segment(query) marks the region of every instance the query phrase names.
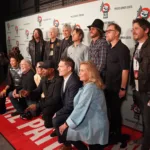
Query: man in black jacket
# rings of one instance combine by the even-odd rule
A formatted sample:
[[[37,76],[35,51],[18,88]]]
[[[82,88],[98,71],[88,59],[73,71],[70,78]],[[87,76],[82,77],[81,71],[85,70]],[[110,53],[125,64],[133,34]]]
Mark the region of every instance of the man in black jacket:
[[[71,26],[68,24],[64,24],[63,29],[63,33],[64,39],[61,41],[59,54],[58,59],[58,63],[63,56],[64,58],[64,53],[67,49],[67,48],[73,44],[72,38],[71,34],[72,30]]]
[[[47,60],[52,60],[54,61],[56,66],[55,69],[57,69],[59,61],[61,60],[59,60],[60,50],[60,46],[61,40],[57,38],[58,36],[58,28],[54,27],[53,27],[49,29],[51,30],[49,32],[50,40],[51,41],[46,42],[45,50],[44,55],[44,61]]]
[[[149,36],[150,32],[150,24],[147,20],[138,18],[138,19],[133,20],[133,37],[136,42],[137,40],[137,46],[136,44],[135,50],[133,54],[132,66],[131,73],[131,81],[130,83],[133,89],[133,94],[137,105],[140,109],[142,114],[143,124],[143,137],[142,146],[141,150],[149,150],[150,148],[150,40]]]
[[[45,50],[46,41],[44,41],[43,37],[43,33],[41,29],[38,28],[34,29],[33,33],[32,40],[29,41],[28,52],[31,57],[31,61],[34,69],[35,67],[37,63],[37,62],[42,61],[43,61],[44,54]]]
[[[62,58],[58,66],[59,75],[63,77],[64,79],[61,89],[61,94],[63,106],[60,110],[56,112],[55,116],[53,118],[53,124],[56,130],[56,134],[58,135],[58,141],[61,143],[63,143],[63,140],[59,132],[59,126],[63,124],[67,119],[69,115],[70,115],[73,110],[73,100],[79,89],[82,85],[80,81],[79,82],[79,77],[73,72],[74,68],[75,65],[73,60],[70,58]],[[71,150],[71,146],[70,143],[64,143],[64,144],[61,148],[61,150]]]
[[[53,62],[53,61],[48,60],[50,61],[45,61],[43,65],[39,67],[43,68],[42,73],[43,77],[44,76],[41,80],[39,85],[35,90],[30,93],[23,91],[23,96],[25,96],[30,95],[31,99],[39,99],[41,93],[44,93],[45,97],[45,99],[40,100],[37,104],[33,104],[29,106],[26,110],[27,111],[31,111],[40,109],[41,110],[43,114],[44,124],[46,128],[50,128],[53,127],[52,122],[52,118],[56,111],[57,111],[61,108],[62,104],[61,99],[61,93],[62,79],[58,77],[55,76],[55,72],[54,68],[55,66]]]

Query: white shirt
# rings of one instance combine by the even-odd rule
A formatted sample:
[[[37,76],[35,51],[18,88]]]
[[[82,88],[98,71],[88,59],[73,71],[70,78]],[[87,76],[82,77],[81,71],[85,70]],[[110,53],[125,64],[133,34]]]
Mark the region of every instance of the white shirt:
[[[144,43],[139,43],[139,44],[134,55],[133,62],[134,78],[135,78],[135,87],[136,91],[139,91],[138,76],[139,70],[139,63],[137,59],[135,59],[141,57],[139,55],[141,54],[139,54],[142,46],[143,44]]]
[[[70,74],[65,78],[64,78],[63,91],[64,92],[65,92],[66,84],[68,80],[72,73]]]

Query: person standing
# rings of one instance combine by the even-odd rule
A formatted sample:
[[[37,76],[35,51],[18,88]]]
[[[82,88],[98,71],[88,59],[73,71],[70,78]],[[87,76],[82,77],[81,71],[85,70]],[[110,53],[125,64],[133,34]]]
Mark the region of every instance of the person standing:
[[[65,56],[69,57],[73,59],[75,63],[75,71],[78,75],[79,74],[79,70],[80,62],[85,61],[89,60],[88,59],[88,55],[89,47],[83,44],[82,42],[84,37],[84,33],[82,29],[77,28],[73,30],[72,36],[72,40],[74,43],[65,51],[63,56]]]
[[[133,21],[133,29],[132,31],[134,40],[137,42],[133,56],[131,70],[131,79],[130,83],[133,89],[133,95],[134,95],[137,106],[140,108],[142,116],[143,124],[143,137],[141,150],[149,150],[150,148],[150,64],[150,36],[149,38],[150,30],[150,23],[146,20],[142,18],[138,18],[134,20]]]
[[[44,54],[46,41],[44,41],[43,36],[42,30],[38,28],[37,28],[35,29],[34,29],[33,33],[32,40],[29,41],[28,51],[31,57],[31,60],[33,68],[35,69],[35,67],[37,63],[37,62],[42,61],[43,61]]]
[[[58,36],[58,28],[54,27],[53,27],[51,28],[50,29],[49,33],[50,39],[51,40],[47,42],[45,47],[44,60],[44,61],[46,60],[50,60],[54,61],[56,66],[55,65],[55,69],[57,69],[59,61],[60,46],[61,40],[57,38]]]
[[[72,38],[71,34],[72,30],[71,26],[68,24],[64,24],[63,27],[63,34],[64,38],[61,42],[60,49],[60,51],[58,60],[59,62],[62,57],[62,55],[67,48],[71,45],[73,44]]]
[[[103,27],[104,27],[104,23],[103,21],[99,19],[95,19],[93,23],[89,26],[86,27],[88,27],[90,32],[90,36],[92,40],[90,45],[89,48],[89,59],[93,61],[93,62],[96,66],[104,82],[105,78],[106,62],[107,55],[108,49],[109,49],[108,44],[104,37],[103,36],[104,32]]]
[[[110,48],[108,52],[106,70],[106,94],[105,92],[106,97],[109,115],[110,125],[110,140],[112,140],[115,142],[119,142],[121,135],[122,118],[121,111],[121,106],[124,98],[126,94],[128,80],[130,64],[130,52],[128,48],[125,44],[124,45],[120,39],[121,29],[121,28],[118,24],[114,23],[112,23],[108,25],[106,32],[106,39],[110,44]]]

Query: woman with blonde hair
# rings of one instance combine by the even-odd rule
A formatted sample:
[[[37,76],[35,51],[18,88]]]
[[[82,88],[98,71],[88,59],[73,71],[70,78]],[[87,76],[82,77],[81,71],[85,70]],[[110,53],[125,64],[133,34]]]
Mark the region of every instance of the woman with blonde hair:
[[[104,145],[108,143],[109,128],[109,124],[107,116],[107,110],[104,93],[103,91],[104,87],[102,80],[99,75],[98,71],[93,63],[89,61],[85,62],[80,63],[80,70],[79,75],[80,79],[83,83],[84,86],[80,89],[74,99],[74,109],[73,111],[64,124],[60,126],[59,130],[62,135],[62,139],[69,141],[79,150],[86,150],[88,149],[86,145],[81,142],[86,142],[89,146],[89,150],[103,150]],[[74,144],[78,142],[73,141],[79,141],[78,144]]]

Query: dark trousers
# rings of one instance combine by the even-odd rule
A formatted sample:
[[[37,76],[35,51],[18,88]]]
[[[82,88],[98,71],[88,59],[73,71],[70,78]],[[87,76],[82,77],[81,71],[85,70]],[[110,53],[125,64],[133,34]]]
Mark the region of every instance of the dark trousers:
[[[5,101],[6,97],[2,98],[0,98],[0,114],[2,114],[6,112],[6,110]]]
[[[45,127],[48,128],[54,127],[53,126],[52,119],[54,115],[61,107],[61,105],[51,105],[53,106],[48,106],[44,108],[42,108],[43,118]]]
[[[60,116],[56,116],[53,120],[53,124],[55,128],[56,132],[58,136],[58,139],[59,143],[64,143],[64,145],[68,146],[72,144],[79,150],[88,150],[87,146],[81,141],[66,141],[67,134],[68,128],[64,131],[62,135],[60,134],[59,130],[59,126],[60,126],[64,123],[65,123],[68,117],[68,115],[64,115]],[[89,145],[89,150],[103,150],[103,146],[99,145],[101,144],[96,144],[94,145]]]
[[[121,134],[122,118],[121,111],[121,107],[123,100],[124,99],[120,99],[119,96],[119,92],[112,91],[110,90],[106,90],[105,93],[107,105],[108,112],[108,116],[110,123],[110,132],[115,132],[119,137]]]
[[[143,138],[142,148],[140,149],[145,150],[149,150],[150,148],[150,107],[148,106],[147,105],[147,104],[150,99],[149,99],[147,94],[142,92],[135,91],[133,92],[137,106],[140,108],[142,114],[143,124],[143,134],[144,140]]]

